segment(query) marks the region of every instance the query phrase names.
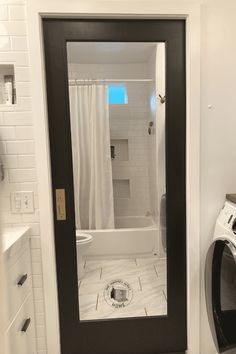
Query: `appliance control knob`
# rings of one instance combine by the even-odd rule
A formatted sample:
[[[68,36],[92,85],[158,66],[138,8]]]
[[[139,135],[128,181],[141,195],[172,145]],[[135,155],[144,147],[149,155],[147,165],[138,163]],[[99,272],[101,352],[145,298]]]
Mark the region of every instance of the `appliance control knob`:
[[[232,230],[234,233],[235,235],[236,233],[236,218],[235,218],[232,224]]]

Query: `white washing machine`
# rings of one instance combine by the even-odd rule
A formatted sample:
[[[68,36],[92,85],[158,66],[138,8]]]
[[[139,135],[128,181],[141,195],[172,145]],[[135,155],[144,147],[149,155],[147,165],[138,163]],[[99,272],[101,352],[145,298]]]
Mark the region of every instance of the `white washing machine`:
[[[225,204],[216,221],[213,241],[207,253],[205,271],[205,286],[206,302],[209,321],[213,337],[218,353],[236,354],[236,194],[227,194]]]

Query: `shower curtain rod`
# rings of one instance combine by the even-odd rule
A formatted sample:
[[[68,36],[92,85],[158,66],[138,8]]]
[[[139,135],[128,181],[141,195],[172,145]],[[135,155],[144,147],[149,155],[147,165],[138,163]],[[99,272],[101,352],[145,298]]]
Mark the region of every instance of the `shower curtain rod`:
[[[79,83],[89,83],[96,82],[94,83],[103,82],[137,82],[151,82],[154,80],[150,79],[70,79],[69,82],[70,85],[75,85]]]

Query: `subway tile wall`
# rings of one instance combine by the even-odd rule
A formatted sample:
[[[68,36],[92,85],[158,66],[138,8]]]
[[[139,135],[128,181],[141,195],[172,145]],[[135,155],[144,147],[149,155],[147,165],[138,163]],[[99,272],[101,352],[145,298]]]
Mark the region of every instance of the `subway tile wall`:
[[[158,218],[159,212],[158,208],[160,196],[160,181],[157,174],[160,176],[160,169],[161,161],[157,161],[157,155],[158,151],[157,144],[158,142],[159,146],[165,142],[157,138],[157,125],[160,126],[157,123],[157,116],[159,116],[158,110],[159,108],[157,98],[157,90],[159,83],[156,79],[156,49],[149,58],[148,69],[148,77],[154,81],[149,85],[149,119],[153,124],[148,140],[148,158],[149,180],[150,206],[151,212],[154,219],[158,226],[159,221]]]
[[[143,216],[150,213],[155,217],[157,213],[155,209],[155,203],[152,201],[157,199],[156,194],[156,188],[152,190],[152,188],[156,182],[156,174],[150,177],[150,173],[156,166],[156,154],[155,131],[153,136],[148,135],[148,124],[153,118],[150,112],[150,94],[154,91],[149,83],[126,83],[128,98],[128,105],[114,105],[109,106],[110,126],[111,139],[117,140],[128,139],[128,149],[129,161],[122,161],[114,159],[112,162],[112,172],[114,180],[118,180],[129,181],[129,186],[130,190],[126,198],[122,192],[120,198],[115,192],[114,207],[116,216]],[[70,79],[81,78],[88,79],[86,78],[126,79],[149,78],[155,79],[153,72],[155,72],[155,64],[152,57],[149,62],[117,64],[85,64],[69,63],[68,67]],[[151,70],[150,65],[154,66]],[[150,168],[151,164],[154,168]]]
[[[43,280],[41,258],[41,249],[37,183],[34,143],[34,134],[32,114],[31,97],[30,66],[29,59],[27,33],[26,3],[22,0],[2,0],[0,7],[0,64],[14,64],[17,96],[17,104],[11,107],[0,105],[0,145],[1,155],[5,168],[5,179],[3,185],[3,202],[1,205],[1,219],[6,226],[30,225],[31,229],[31,245],[33,285],[36,331],[36,345],[38,354],[47,354],[46,344],[43,289]],[[33,191],[35,209],[34,213],[27,214],[11,213],[11,192],[15,191]]]
[[[148,213],[151,213],[150,206],[149,183],[148,154],[148,141],[149,137],[148,132],[149,110],[149,83],[143,83],[135,82],[126,84],[128,100],[128,104],[124,105],[109,105],[110,125],[110,129],[111,139],[115,139],[119,140],[128,139],[128,161],[119,161],[115,158],[112,162],[112,171],[113,179],[117,180],[121,179],[125,179],[129,180],[130,190],[129,196],[125,197],[121,194],[114,197],[114,210],[115,216],[144,216]]]

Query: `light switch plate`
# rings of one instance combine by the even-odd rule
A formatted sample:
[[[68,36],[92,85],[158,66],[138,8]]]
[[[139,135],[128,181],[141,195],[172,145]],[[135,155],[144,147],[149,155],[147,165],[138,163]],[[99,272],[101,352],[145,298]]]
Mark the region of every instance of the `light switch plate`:
[[[19,191],[15,192],[12,192],[11,195],[11,209],[12,213],[34,213],[34,195],[32,191]]]

